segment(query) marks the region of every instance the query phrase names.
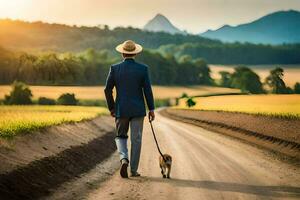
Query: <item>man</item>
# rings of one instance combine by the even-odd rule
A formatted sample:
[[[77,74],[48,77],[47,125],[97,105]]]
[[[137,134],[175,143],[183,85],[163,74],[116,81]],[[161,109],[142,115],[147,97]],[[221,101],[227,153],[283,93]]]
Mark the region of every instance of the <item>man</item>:
[[[134,60],[135,56],[142,51],[142,46],[130,40],[128,40],[117,46],[116,50],[121,53],[124,59],[123,62],[111,66],[110,71],[107,78],[105,90],[104,89],[108,107],[112,116],[115,117],[116,127],[116,134],[115,141],[120,157],[121,164],[120,173],[121,177],[128,178],[128,174],[127,169],[129,162],[127,146],[128,130],[130,126],[131,134],[130,136],[131,140],[130,167],[131,176],[135,177],[140,175],[137,170],[138,170],[141,148],[143,125],[144,118],[146,115],[146,111],[144,99],[146,100],[149,111],[149,119],[153,121],[155,117],[154,110],[154,100],[147,66],[139,63]],[[116,101],[114,101],[113,94],[113,88],[116,87]]]

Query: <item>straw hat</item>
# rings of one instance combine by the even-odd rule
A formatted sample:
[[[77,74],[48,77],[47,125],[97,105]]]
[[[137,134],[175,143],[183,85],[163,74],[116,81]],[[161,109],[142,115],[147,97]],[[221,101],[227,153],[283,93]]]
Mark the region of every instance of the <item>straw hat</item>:
[[[132,40],[128,40],[124,42],[123,43],[118,45],[116,48],[117,51],[121,53],[128,54],[136,54],[141,52],[143,48],[142,47],[141,45],[137,44],[133,41]]]

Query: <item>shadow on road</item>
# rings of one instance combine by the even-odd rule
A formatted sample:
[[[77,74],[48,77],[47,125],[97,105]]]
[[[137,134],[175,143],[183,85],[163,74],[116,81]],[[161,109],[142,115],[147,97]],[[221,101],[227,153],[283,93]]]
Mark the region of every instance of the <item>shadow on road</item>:
[[[256,185],[252,185],[237,183],[223,182],[204,180],[190,180],[171,178],[173,179],[165,179],[158,177],[140,177],[149,181],[157,182],[168,183],[172,184],[177,187],[193,187],[201,189],[205,189],[222,191],[231,192],[236,192],[250,194],[266,196],[275,197],[300,197],[300,187],[284,186],[268,186]]]

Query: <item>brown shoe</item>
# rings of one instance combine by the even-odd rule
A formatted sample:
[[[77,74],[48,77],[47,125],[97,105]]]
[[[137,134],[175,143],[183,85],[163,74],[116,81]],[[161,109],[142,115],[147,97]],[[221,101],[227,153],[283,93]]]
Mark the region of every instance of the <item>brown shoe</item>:
[[[128,164],[128,160],[126,159],[122,159],[121,162],[120,174],[122,178],[128,178],[128,174],[127,170]]]

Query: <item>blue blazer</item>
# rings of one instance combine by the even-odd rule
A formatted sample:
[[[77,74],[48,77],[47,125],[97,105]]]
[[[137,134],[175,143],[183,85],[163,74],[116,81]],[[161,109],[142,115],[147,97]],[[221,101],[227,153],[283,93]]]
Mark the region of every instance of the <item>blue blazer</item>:
[[[146,65],[138,63],[134,59],[130,58],[126,58],[124,61],[118,64],[112,65],[106,81],[106,85],[104,90],[108,107],[110,111],[114,111],[117,118],[124,117],[141,117],[146,115],[145,101],[144,100],[145,98],[149,110],[154,110],[154,102],[152,90],[150,81],[149,76],[148,68]],[[113,88],[116,87],[116,101],[114,101],[113,94]]]

